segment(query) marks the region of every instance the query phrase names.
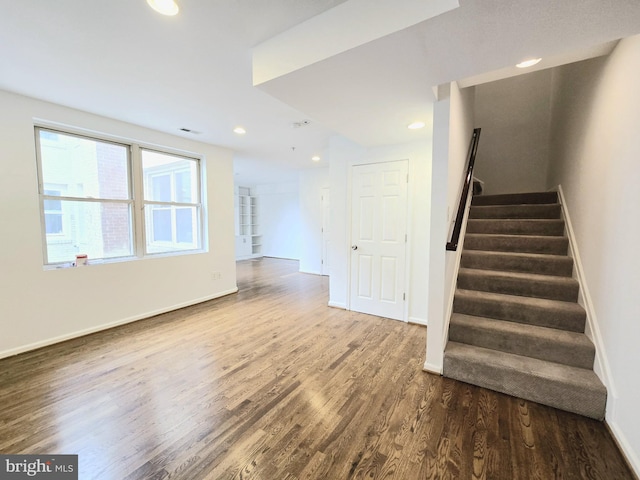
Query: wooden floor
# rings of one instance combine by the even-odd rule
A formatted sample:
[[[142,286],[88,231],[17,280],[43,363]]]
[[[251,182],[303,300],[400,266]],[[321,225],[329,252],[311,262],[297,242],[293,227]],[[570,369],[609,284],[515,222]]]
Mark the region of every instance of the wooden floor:
[[[297,273],[297,262],[265,259],[238,263],[240,293],[0,361],[0,453],[79,453],[80,479],[120,480],[127,479],[376,479],[612,479],[633,479],[604,424],[423,372],[426,328],[327,307],[328,278]]]

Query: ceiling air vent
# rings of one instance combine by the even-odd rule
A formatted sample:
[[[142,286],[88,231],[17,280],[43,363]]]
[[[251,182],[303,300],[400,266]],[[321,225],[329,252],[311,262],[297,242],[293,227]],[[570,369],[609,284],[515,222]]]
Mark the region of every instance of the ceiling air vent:
[[[310,125],[312,121],[308,120],[300,120],[302,121],[294,122],[291,124],[292,128],[299,128]]]

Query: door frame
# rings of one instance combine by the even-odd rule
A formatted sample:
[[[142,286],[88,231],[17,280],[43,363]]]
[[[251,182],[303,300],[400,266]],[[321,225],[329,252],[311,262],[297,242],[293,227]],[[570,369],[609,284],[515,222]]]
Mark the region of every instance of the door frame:
[[[403,319],[398,321],[409,322],[410,287],[412,250],[412,227],[413,207],[411,199],[413,198],[413,165],[410,158],[397,158],[377,161],[368,161],[351,164],[348,169],[347,182],[347,217],[348,221],[347,230],[347,243],[345,246],[347,253],[347,272],[346,285],[347,289],[346,302],[346,309],[353,312],[351,303],[352,295],[352,275],[351,246],[353,243],[351,226],[353,221],[353,190],[354,168],[366,165],[390,163],[405,161],[407,162],[407,172],[408,177],[407,181],[406,230],[407,240],[405,243],[404,277],[405,295],[403,311]]]

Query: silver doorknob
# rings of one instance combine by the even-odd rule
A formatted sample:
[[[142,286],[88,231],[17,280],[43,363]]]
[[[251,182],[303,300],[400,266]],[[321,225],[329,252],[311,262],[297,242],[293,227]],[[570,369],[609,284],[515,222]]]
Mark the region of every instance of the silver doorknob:
[[[352,250],[357,250],[358,248],[358,246],[356,245],[352,245]]]

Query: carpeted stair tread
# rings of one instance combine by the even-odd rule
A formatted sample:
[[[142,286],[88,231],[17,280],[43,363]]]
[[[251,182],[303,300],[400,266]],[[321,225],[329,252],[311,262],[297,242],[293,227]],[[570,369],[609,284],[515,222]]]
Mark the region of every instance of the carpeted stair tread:
[[[524,220],[520,219],[516,220],[512,219],[470,219],[467,224],[466,233],[494,234],[527,235],[564,236],[564,221],[560,219],[532,219]]]
[[[533,192],[533,193],[481,196],[473,197],[466,230],[449,330],[449,340],[445,350],[443,372],[445,376],[598,419],[604,418],[607,391],[593,371],[595,347],[585,334],[586,312],[578,303],[579,283],[572,277],[574,262],[568,255],[569,245],[557,192]]]
[[[479,206],[471,206],[469,217],[471,219],[561,219],[561,208],[560,204],[545,204],[543,205],[501,205]]]
[[[452,314],[448,339],[452,341],[530,357],[562,364],[583,368],[592,369],[595,355],[595,347],[585,334],[560,330],[532,325],[522,324],[482,317],[459,314]]]
[[[491,234],[479,234],[471,233],[465,235],[464,244],[464,249],[474,250],[495,251],[502,251],[528,253],[534,253],[560,255],[566,255],[568,248],[568,238],[563,236],[519,235]]]
[[[491,205],[508,205],[531,204],[553,204],[558,202],[558,197],[557,192],[532,192],[528,193],[505,194],[495,195],[475,195],[472,200],[472,205],[476,206]]]
[[[573,278],[525,273],[485,270],[460,267],[458,277],[458,288],[465,289],[530,297],[534,297],[572,302],[577,302],[579,289],[579,283]]]
[[[498,252],[466,249],[462,251],[461,260],[461,266],[464,267],[489,270],[495,270],[536,273],[545,275],[566,276],[571,276],[573,269],[573,260],[569,257],[565,255],[556,255],[512,252]]]
[[[444,353],[444,375],[448,377],[525,399],[601,420],[604,416],[606,401],[606,389],[592,370],[578,368],[537,359],[449,341]]]
[[[457,289],[454,296],[453,312],[471,315],[498,319],[583,333],[585,328],[586,312],[578,303],[511,295],[461,289]]]

